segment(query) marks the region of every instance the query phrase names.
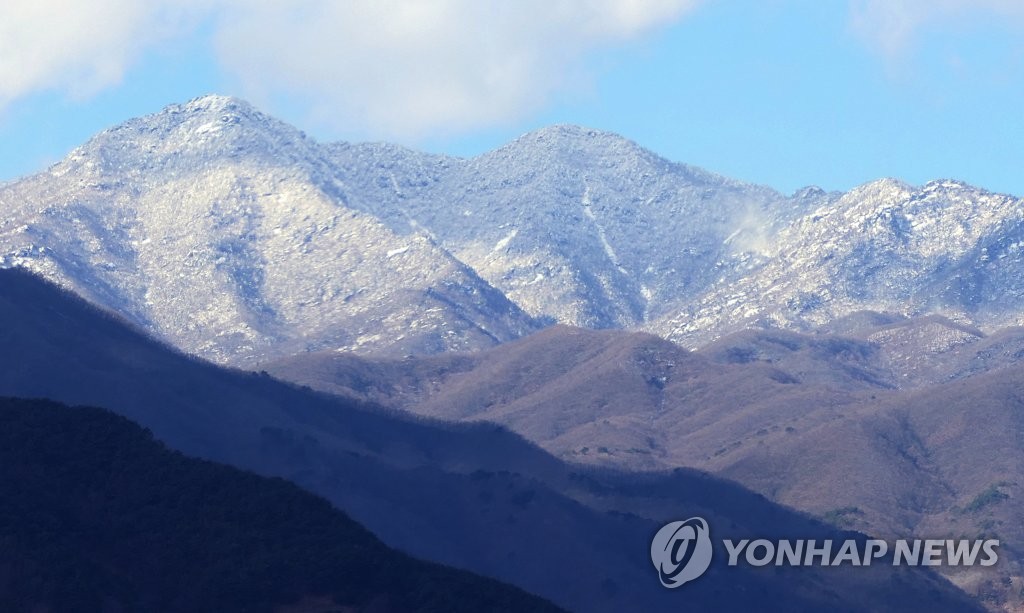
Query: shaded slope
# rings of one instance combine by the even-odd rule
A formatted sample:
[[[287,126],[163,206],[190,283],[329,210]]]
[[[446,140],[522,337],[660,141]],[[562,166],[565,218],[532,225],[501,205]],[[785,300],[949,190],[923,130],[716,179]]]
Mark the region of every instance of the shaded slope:
[[[291,605],[307,611],[509,611],[555,611],[555,606],[495,581],[416,560],[389,548],[330,504],[289,483],[182,456],[165,448],[139,427],[102,409],[68,407],[45,401],[0,399],[0,526],[0,568],[6,569],[0,588],[0,607],[7,611],[48,610],[220,611],[275,611]]]
[[[621,575],[637,586],[647,576],[645,559],[630,560],[622,550],[586,539],[579,533],[594,530],[622,535],[622,529],[602,525],[609,522],[519,472],[543,474],[558,462],[494,426],[469,428],[421,424],[295,388],[254,373],[227,371],[187,358],[129,328],[124,323],[23,272],[0,270],[0,341],[7,350],[0,357],[0,394],[51,398],[70,403],[106,406],[152,430],[159,439],[186,453],[293,480],[328,499],[390,544],[418,556],[504,578],[533,592],[556,593],[555,599],[576,609],[601,609],[600,580]],[[480,513],[482,485],[470,477],[475,470],[506,471],[489,486],[509,494],[493,500],[487,513]],[[622,595],[653,606],[660,592],[651,588]],[[508,500],[529,489],[535,497],[525,509]],[[557,569],[581,564],[586,572],[558,578]],[[566,539],[566,547],[553,555],[544,553],[544,544]],[[647,528],[641,523],[632,529],[642,535]],[[510,529],[509,518],[521,524]]]
[[[1024,369],[1019,365],[905,393],[878,394],[877,399],[844,411],[844,417],[766,448],[735,454],[734,463],[719,471],[783,502],[821,514],[852,508],[857,512],[842,514],[843,524],[878,534],[915,533],[931,538],[987,535],[1001,538],[1004,555],[996,577],[985,573],[951,573],[958,584],[1012,611],[1024,605],[1021,598],[1024,510],[1019,501],[1024,494],[1020,475],[1024,473]]]
[[[929,538],[998,533],[1004,540],[1006,556],[997,569],[980,573],[951,573],[957,582],[989,602],[1013,607],[1018,601],[1023,514],[1013,499],[1021,494],[1019,476],[1024,469],[1024,436],[1020,421],[1024,411],[1024,376],[1016,348],[1021,334],[1013,329],[989,337],[941,318],[904,319],[865,315],[859,324],[847,322],[848,337],[780,331],[749,331],[732,335],[694,354],[652,336],[611,331],[601,332],[555,327],[485,352],[402,361],[369,361],[340,354],[303,355],[267,366],[273,373],[317,387],[392,402],[419,413],[466,420],[498,420],[562,457],[616,467],[694,467],[733,479],[773,499],[867,533],[893,537],[913,534]],[[994,371],[972,376],[972,369],[991,367]],[[951,377],[956,380],[939,386],[928,382]]]
[[[667,475],[641,475],[593,470],[563,464],[495,425],[453,426],[415,422],[348,401],[301,390],[259,375],[227,371],[184,358],[87,305],[20,271],[0,272],[0,339],[7,351],[0,355],[0,395],[50,396],[67,402],[105,405],[151,429],[157,437],[184,452],[291,479],[326,498],[389,544],[415,555],[501,579],[577,611],[676,610],[682,605],[720,610],[751,610],[768,602],[785,610],[903,610],[922,602],[937,611],[972,609],[965,596],[931,573],[878,567],[871,571],[811,568],[771,570],[723,567],[726,556],[719,551],[715,567],[683,594],[662,589],[648,559],[649,539],[664,521],[697,514],[706,517],[721,538],[793,537],[842,538],[835,529],[777,505],[737,485],[696,472],[680,471]]]
[[[856,371],[834,373],[848,380],[847,387],[831,385],[833,379],[823,375],[806,382],[766,361],[721,364],[651,335],[613,331],[595,331],[557,326],[484,352],[404,360],[365,360],[339,353],[304,354],[266,365],[269,372],[315,388],[364,397],[406,408],[420,414],[458,420],[487,420],[502,423],[556,454],[573,460],[638,468],[663,468],[684,465],[704,465],[714,468],[732,449],[744,445],[764,445],[796,428],[808,428],[834,418],[837,407],[844,406],[878,385]],[[833,352],[848,351],[849,347],[837,342]]]

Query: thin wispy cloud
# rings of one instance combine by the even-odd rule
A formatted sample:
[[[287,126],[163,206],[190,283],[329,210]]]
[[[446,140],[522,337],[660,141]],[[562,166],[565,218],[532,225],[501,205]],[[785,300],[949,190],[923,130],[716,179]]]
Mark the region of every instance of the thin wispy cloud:
[[[870,46],[890,58],[900,57],[908,51],[925,30],[936,27],[945,27],[968,21],[976,17],[994,16],[1006,20],[1005,23],[1014,24],[1024,27],[1024,3],[1020,0],[852,0],[851,5],[851,25],[855,33]]]

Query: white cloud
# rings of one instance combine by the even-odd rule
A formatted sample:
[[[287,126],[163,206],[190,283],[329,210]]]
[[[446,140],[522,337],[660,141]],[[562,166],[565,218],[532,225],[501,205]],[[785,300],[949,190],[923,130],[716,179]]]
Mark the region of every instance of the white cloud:
[[[516,2],[468,0],[352,0],[1,0],[0,5],[0,107],[16,98],[50,88],[83,97],[119,83],[140,54],[178,34],[195,33],[201,18],[211,22],[219,64],[239,81],[246,95],[260,98],[295,97],[309,105],[318,118],[339,127],[364,126],[380,136],[413,137],[459,132],[514,119],[543,106],[554,93],[579,78],[583,57],[595,49],[628,41],[677,20],[701,0],[520,0]]]
[[[888,56],[893,57],[904,53],[923,29],[933,27],[954,25],[978,16],[992,15],[1024,24],[1024,1],[1020,0],[851,0],[851,24],[855,32],[872,46]]]
[[[0,4],[0,108],[17,98],[43,90],[59,90],[75,97],[85,97],[120,82],[125,72],[143,50],[170,37],[183,26],[186,19],[197,7],[194,1],[140,2],[136,0],[3,0]]]
[[[521,0],[514,2],[467,0],[437,0],[429,3],[385,0],[338,3],[328,0],[303,0],[300,11],[292,4],[266,0],[245,3],[245,10],[234,11],[218,28],[217,45],[223,63],[255,95],[284,91],[295,93],[314,105],[318,119],[367,126],[383,136],[413,137],[466,130],[517,118],[544,105],[551,94],[576,77],[581,57],[595,48],[633,38],[676,19],[694,4],[694,0]]]

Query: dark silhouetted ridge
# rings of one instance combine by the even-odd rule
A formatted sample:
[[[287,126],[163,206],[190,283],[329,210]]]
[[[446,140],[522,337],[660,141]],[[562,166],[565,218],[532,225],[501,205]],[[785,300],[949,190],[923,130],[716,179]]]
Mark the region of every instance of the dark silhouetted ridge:
[[[138,426],[105,410],[68,407],[47,401],[0,399],[0,522],[0,564],[6,579],[0,583],[0,607],[5,611],[274,611],[285,605],[301,606],[303,611],[465,611],[556,611],[553,605],[497,581],[413,559],[390,548],[330,504],[286,481],[261,477],[220,464],[189,458],[165,448]]]

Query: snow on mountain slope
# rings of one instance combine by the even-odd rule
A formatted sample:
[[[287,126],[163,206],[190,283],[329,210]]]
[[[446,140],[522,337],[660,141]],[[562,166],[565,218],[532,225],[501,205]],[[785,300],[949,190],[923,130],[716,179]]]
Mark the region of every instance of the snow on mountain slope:
[[[232,98],[208,96],[127,123],[98,135],[49,171],[0,188],[0,242],[3,265],[22,265],[50,277],[93,301],[120,312],[186,350],[228,363],[316,347],[423,352],[476,348],[515,338],[535,328],[530,318],[423,233],[396,234],[374,217],[346,205],[344,187],[333,179],[333,169],[321,154],[321,147],[296,130]]]
[[[446,247],[533,316],[549,316],[562,323],[597,328],[634,326],[668,311],[675,303],[694,299],[723,273],[730,279],[753,259],[771,233],[807,209],[806,199],[788,199],[767,188],[740,183],[661,158],[618,135],[572,126],[554,126],[528,134],[499,149],[469,160],[416,154],[381,145],[335,145],[332,156],[346,185],[397,233],[426,228]],[[733,267],[722,273],[726,260]]]
[[[423,153],[388,144],[323,144],[235,99],[209,95],[101,133],[46,172],[0,187],[0,266],[24,265],[141,324],[179,347],[222,362],[245,363],[320,348],[404,354],[479,348],[510,340],[552,321],[585,327],[644,329],[694,347],[746,326],[808,329],[861,310],[918,315],[933,312],[985,329],[1018,324],[1024,301],[1024,207],[1021,200],[946,180],[916,188],[891,180],[875,181],[842,195],[808,187],[789,197],[661,158],[618,135],[572,126],[556,126],[529,133],[494,151],[469,159]]]
[[[779,232],[763,264],[741,279],[721,281],[685,311],[650,324],[652,331],[694,347],[713,337],[745,327],[765,326],[806,329],[861,310],[889,311],[911,316],[937,312],[957,321],[993,328],[1020,323],[1024,292],[1024,201],[1010,196],[995,194],[954,181],[934,181],[918,189],[890,179],[868,183],[813,211]]]

